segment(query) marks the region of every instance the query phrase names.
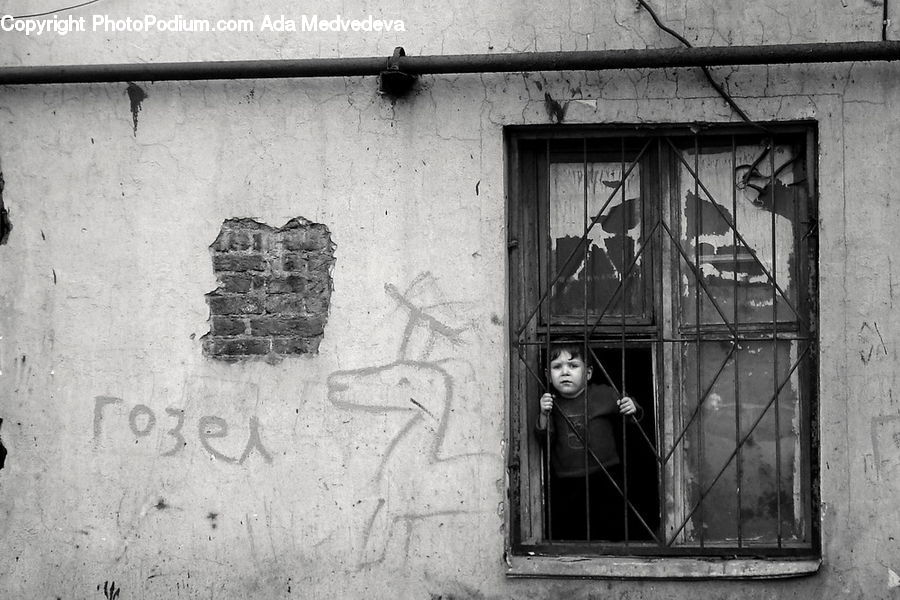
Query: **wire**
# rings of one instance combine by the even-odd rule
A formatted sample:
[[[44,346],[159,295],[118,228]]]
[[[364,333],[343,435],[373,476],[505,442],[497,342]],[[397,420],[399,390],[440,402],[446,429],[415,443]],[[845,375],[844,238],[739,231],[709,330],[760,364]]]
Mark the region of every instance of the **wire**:
[[[700,66],[701,69],[709,83],[733,110],[737,114],[746,122],[756,125],[749,117],[735,102],[719,83],[714,80],[707,66]],[[667,33],[689,48],[693,47],[691,43],[684,37],[664,24],[659,18],[655,11],[649,6],[645,0],[636,0],[649,14],[659,28]]]
[[[79,4],[44,12],[24,15],[12,16],[13,19],[24,19],[45,16],[57,13],[82,7],[101,1],[102,0],[91,0]]]

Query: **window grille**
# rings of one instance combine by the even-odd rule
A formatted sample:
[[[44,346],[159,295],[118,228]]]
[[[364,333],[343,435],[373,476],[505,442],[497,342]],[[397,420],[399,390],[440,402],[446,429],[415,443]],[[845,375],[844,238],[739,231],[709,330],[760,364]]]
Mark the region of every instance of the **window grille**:
[[[522,552],[789,556],[818,554],[816,431],[816,213],[813,129],[803,124],[739,128],[687,127],[614,129],[516,128],[508,129],[509,189],[511,371],[510,476],[513,550]],[[553,481],[548,432],[536,432],[539,398],[548,389],[547,372],[552,349],[562,343],[579,344],[593,369],[595,384],[635,398],[643,409],[643,418],[624,417],[616,422],[615,434],[622,474],[617,482],[593,453],[587,430],[565,417],[562,428],[582,444],[586,465],[597,465],[621,500],[621,515],[587,513],[584,534],[568,540],[554,535],[554,503],[590,507],[591,483],[585,475],[585,501],[560,496]],[[618,519],[619,536],[592,538],[590,519]],[[589,421],[588,392],[584,392],[583,424]]]

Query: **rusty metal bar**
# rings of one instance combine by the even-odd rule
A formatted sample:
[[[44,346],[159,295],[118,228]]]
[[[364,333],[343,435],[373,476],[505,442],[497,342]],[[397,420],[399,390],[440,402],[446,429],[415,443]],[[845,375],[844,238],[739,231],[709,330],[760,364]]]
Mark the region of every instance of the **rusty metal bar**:
[[[744,245],[748,252],[775,288],[782,296],[786,304],[791,310],[801,324],[805,324],[800,314],[793,306],[786,294],[773,279],[772,275],[758,256],[752,246],[747,242],[724,212],[717,201],[708,190],[701,182],[700,187],[708,197],[712,205],[716,210],[721,218],[728,224],[729,228],[733,230],[741,244]],[[671,141],[669,138],[665,138],[674,151],[674,154],[678,159],[692,175],[696,176],[690,166],[684,159],[680,152]]]
[[[733,319],[736,331],[740,329],[738,305],[738,274],[737,261],[738,257],[737,226],[737,186],[734,176],[737,165],[735,136],[731,134],[731,155],[732,177],[731,181],[732,203],[732,217],[734,225],[732,232],[732,247],[734,262],[732,270],[733,280]],[[733,366],[735,418],[735,444],[738,445],[741,437],[741,410],[740,399],[739,358],[740,349],[738,340],[733,340],[734,357]],[[740,447],[736,456],[736,472],[735,479],[736,483],[737,521],[737,539],[739,548],[743,548],[742,497],[742,450]]]
[[[715,300],[712,293],[703,282],[701,273],[697,272],[694,265],[691,261],[671,230],[662,220],[660,223],[672,242],[672,246],[678,251],[684,261],[686,266],[691,269],[697,283],[704,291],[709,299],[711,304],[716,310],[724,322],[724,326],[729,330],[733,339],[737,339],[738,335],[731,324],[729,323],[724,313]]]
[[[900,41],[882,41],[706,47],[552,52],[420,56],[323,58],[299,59],[125,64],[26,66],[0,68],[0,85],[148,81],[168,81],[373,76],[392,69],[411,75],[438,74],[549,71],[609,70],[635,68],[663,68],[738,65],[789,64],[900,60]]]
[[[593,283],[588,266],[590,245],[590,239],[588,235],[588,173],[587,150],[587,139],[583,137],[582,144],[583,193],[583,236],[584,240],[583,261],[583,292],[582,296],[583,304],[583,359],[586,378],[589,355],[587,331],[588,305],[588,289]],[[585,534],[587,542],[591,542],[591,497],[589,467],[590,429],[587,380],[582,391],[583,401],[583,417],[585,440],[583,445],[584,449],[585,509]]]
[[[777,337],[778,327],[778,315],[777,306],[778,302],[777,277],[776,198],[777,200],[775,160],[776,149],[774,136],[769,143],[771,150],[769,159],[770,167],[770,177],[769,184],[771,199],[771,235],[773,286],[772,292],[773,360],[773,385],[775,389],[774,414],[775,426],[776,515],[776,536],[778,549],[782,547],[782,541],[783,533],[782,529],[781,482],[781,441],[779,405],[778,370],[778,341]]]
[[[568,416],[564,412],[560,411],[560,415],[571,432],[582,445],[588,449],[589,455],[600,467],[601,471],[607,478],[617,493],[622,496],[627,506],[635,515],[639,521],[657,544],[662,547],[663,543],[653,530],[646,522],[640,513],[627,498],[625,498],[622,490],[618,483],[612,475],[602,463],[593,450],[588,447],[585,438]]]
[[[527,327],[529,322],[536,316],[545,299],[549,297],[550,293],[550,288],[557,283],[562,273],[579,251],[581,244],[587,243],[587,235],[600,220],[605,210],[615,196],[623,182],[621,180],[610,194],[607,200],[592,219],[590,224],[587,230],[577,246],[571,251],[563,265],[557,271],[555,276],[541,295],[537,305],[531,313],[523,320],[523,324],[516,333],[516,338],[520,340]],[[636,166],[650,145],[652,140],[648,140],[634,160],[630,165],[629,172]],[[547,173],[549,178],[549,138],[547,141],[548,163]],[[549,181],[548,183],[548,204],[549,202]]]
[[[695,319],[697,330],[701,329],[703,311],[700,292],[701,279],[703,275],[700,265],[700,235],[702,224],[702,209],[699,192],[700,156],[699,135],[694,134],[694,199],[695,207],[694,214],[694,249],[695,261],[694,270],[697,281],[695,287]],[[702,491],[703,485],[704,445],[702,404],[699,394],[702,384],[702,343],[698,343],[695,348],[697,405],[696,411],[697,421],[697,451],[698,455],[697,470],[698,486]],[[699,510],[699,516],[700,526],[698,526],[700,547],[704,547],[705,535],[705,508],[701,502]],[[723,320],[727,320],[722,313]],[[713,300],[712,295],[709,300]]]
[[[700,499],[684,520],[667,545],[671,546],[710,492],[727,469],[730,463],[752,435],[763,418],[776,399],[774,394],[765,405],[760,415],[754,421],[747,434],[742,437],[739,443],[726,460],[724,465],[714,478],[712,483],[701,493]],[[776,394],[787,384],[795,371],[810,350],[811,346],[807,346],[801,354],[798,359],[790,369],[785,379],[777,388]]]
[[[626,272],[624,268],[627,260],[626,223],[627,214],[626,203],[627,199],[625,173],[626,168],[625,157],[625,137],[620,137],[620,167],[622,176],[620,216],[622,250],[621,255],[622,259],[621,284],[622,288],[621,305],[621,336],[620,340],[621,374],[621,397],[627,396],[626,385],[626,315],[629,305],[627,280],[631,271]],[[629,499],[628,488],[628,441],[626,421],[623,417],[620,421],[622,440],[622,470],[624,497],[626,502],[623,508],[623,528],[625,545],[628,546],[629,537],[628,514],[627,504]]]
[[[547,207],[546,214],[547,242],[545,280],[547,286],[542,298],[539,302],[539,308],[543,305],[544,299],[546,299],[546,321],[547,333],[545,341],[545,378],[546,382],[544,387],[545,391],[551,391],[551,384],[549,380],[550,366],[552,315],[552,299],[550,278],[552,257],[551,218],[551,180],[550,176],[551,162],[550,139],[545,142],[546,160],[546,175],[547,181],[546,190],[547,196],[546,203]],[[551,410],[546,419],[545,440],[545,463],[547,476],[545,481],[546,495],[547,540],[552,542],[553,538],[552,521],[552,495],[551,446],[551,424],[553,420],[553,410]]]

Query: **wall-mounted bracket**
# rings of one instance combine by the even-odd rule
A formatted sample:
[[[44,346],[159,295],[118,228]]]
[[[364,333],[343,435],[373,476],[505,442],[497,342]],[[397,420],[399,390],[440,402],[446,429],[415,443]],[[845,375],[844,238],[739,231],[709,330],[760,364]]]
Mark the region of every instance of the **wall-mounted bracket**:
[[[408,93],[417,80],[417,76],[405,72],[400,69],[399,62],[400,57],[406,56],[403,47],[396,47],[393,54],[388,60],[387,70],[381,71],[378,81],[378,93],[394,97],[400,97]]]

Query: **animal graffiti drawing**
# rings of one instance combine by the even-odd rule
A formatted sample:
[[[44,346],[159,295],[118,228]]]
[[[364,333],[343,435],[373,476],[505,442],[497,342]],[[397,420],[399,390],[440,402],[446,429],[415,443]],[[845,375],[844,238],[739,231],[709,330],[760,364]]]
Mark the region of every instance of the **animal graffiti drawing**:
[[[495,466],[496,457],[477,448],[477,440],[471,439],[472,449],[460,448],[448,440],[466,439],[466,435],[451,431],[465,420],[454,418],[462,404],[457,392],[457,374],[462,361],[453,358],[435,359],[430,357],[440,339],[460,346],[463,327],[447,322],[447,303],[423,303],[419,288],[425,285],[433,294],[435,283],[433,277],[427,273],[417,278],[405,293],[389,285],[385,289],[409,315],[396,358],[383,364],[333,372],[327,380],[328,400],[341,409],[368,416],[393,415],[401,425],[383,449],[369,483],[374,502],[370,504],[358,563],[362,565],[381,561],[392,538],[404,548],[407,554],[413,527],[427,519],[447,518],[456,515],[476,512],[483,509],[475,504],[464,482],[471,482]],[[437,318],[432,311],[440,305],[445,310],[443,316]]]

